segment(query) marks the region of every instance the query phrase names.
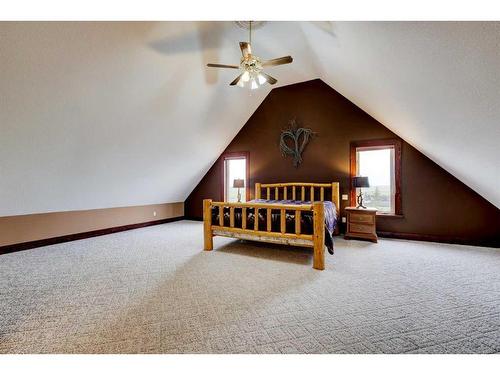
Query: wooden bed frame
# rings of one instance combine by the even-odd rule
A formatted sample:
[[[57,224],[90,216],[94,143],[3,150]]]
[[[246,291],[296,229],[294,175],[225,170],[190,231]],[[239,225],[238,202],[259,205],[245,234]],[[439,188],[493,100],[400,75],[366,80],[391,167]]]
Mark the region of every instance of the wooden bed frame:
[[[338,214],[340,208],[339,189],[339,182],[330,183],[293,183],[255,184],[255,199],[261,199],[262,189],[266,190],[266,199],[288,199],[305,201],[307,196],[312,204],[295,205],[259,203],[214,202],[210,199],[204,199],[203,204],[204,236],[204,250],[208,251],[213,250],[213,236],[223,236],[249,240],[308,247],[313,248],[313,269],[324,270],[325,266],[324,211],[325,189],[331,189],[331,200],[336,206]],[[256,213],[260,210],[266,210],[267,216],[267,228],[259,228],[259,220],[254,220],[253,228],[247,227],[247,216],[246,212],[248,208],[253,208]],[[313,234],[301,234],[301,211],[313,211]],[[286,233],[286,211],[295,211],[295,228],[294,233]],[[271,217],[272,210],[280,210],[280,232],[272,232]],[[235,208],[242,208],[242,228],[235,227]],[[225,227],[223,214],[224,207],[230,207],[230,225]],[[219,207],[219,223],[212,223],[212,207]]]

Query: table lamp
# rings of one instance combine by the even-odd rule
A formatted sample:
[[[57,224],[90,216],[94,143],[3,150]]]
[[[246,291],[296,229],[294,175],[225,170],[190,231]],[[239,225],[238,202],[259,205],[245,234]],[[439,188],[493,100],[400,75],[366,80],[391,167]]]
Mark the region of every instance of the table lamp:
[[[244,180],[242,179],[234,179],[233,184],[233,188],[237,188],[238,189],[238,193],[237,198],[238,196],[238,202],[241,202],[241,195],[240,188],[244,188]]]
[[[353,177],[353,186],[356,190],[356,188],[360,188],[360,191],[358,196],[357,197],[357,201],[358,205],[356,208],[366,208],[363,204],[362,188],[365,188],[370,187],[368,179],[368,177],[356,176],[357,177]]]

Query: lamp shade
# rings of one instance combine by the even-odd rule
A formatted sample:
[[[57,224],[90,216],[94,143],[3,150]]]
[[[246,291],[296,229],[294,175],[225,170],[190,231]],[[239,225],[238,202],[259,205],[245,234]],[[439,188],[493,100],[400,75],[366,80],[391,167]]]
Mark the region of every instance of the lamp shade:
[[[244,179],[234,179],[233,184],[233,188],[243,188],[244,186]]]
[[[368,177],[358,176],[354,177],[353,178],[353,187],[356,188],[365,188],[370,187],[368,179]]]

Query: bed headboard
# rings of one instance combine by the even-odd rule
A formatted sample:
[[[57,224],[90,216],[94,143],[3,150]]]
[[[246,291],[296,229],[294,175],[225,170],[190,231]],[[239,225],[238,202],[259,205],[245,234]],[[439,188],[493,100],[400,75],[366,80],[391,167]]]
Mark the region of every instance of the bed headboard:
[[[335,204],[338,210],[340,209],[339,182],[323,183],[294,183],[277,183],[267,184],[255,183],[255,198],[259,199],[263,197],[267,199],[285,199],[319,201],[329,200],[331,196],[331,201]],[[325,195],[325,190],[327,193],[331,188],[331,195]],[[262,190],[265,189],[264,195],[262,195]]]

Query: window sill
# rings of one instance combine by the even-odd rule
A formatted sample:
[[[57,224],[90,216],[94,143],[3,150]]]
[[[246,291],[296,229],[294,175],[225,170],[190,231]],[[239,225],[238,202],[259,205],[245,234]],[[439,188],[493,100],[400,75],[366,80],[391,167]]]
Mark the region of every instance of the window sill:
[[[391,214],[377,213],[376,212],[376,216],[379,218],[386,218],[399,219],[403,219],[404,217],[404,215]]]

